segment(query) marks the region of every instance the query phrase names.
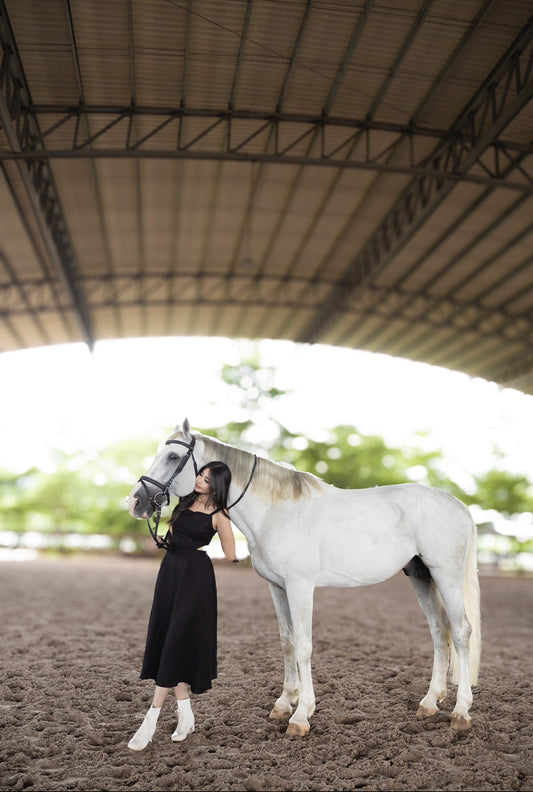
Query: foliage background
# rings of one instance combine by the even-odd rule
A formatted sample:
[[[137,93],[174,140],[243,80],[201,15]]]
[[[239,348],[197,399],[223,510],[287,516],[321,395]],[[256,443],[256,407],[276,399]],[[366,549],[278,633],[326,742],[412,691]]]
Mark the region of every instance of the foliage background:
[[[203,433],[276,460],[291,463],[298,469],[312,472],[337,487],[358,488],[415,481],[446,490],[473,507],[480,536],[480,551],[495,563],[511,557],[519,560],[514,567],[526,567],[533,549],[531,514],[533,510],[533,485],[526,475],[505,470],[503,454],[494,446],[490,467],[478,474],[450,469],[441,449],[428,447],[427,433],[418,433],[419,443],[394,448],[378,435],[364,435],[356,426],[343,424],[330,427],[326,439],[314,439],[292,432],[274,418],[274,404],[288,393],[276,385],[276,368],[263,364],[257,348],[234,365],[222,364],[219,377],[225,385],[228,399],[238,406],[241,420],[218,426],[195,427]],[[81,546],[79,541],[72,541],[72,534],[110,537],[110,541],[102,541],[100,547],[131,552],[149,552],[151,548],[146,523],[131,518],[127,510],[126,499],[131,487],[148,466],[159,442],[152,437],[140,436],[110,444],[98,454],[56,452],[52,472],[31,468],[20,474],[5,470],[0,472],[0,516],[4,545],[23,546],[28,543],[28,535],[49,536],[48,545],[64,552]],[[92,539],[92,550],[99,545]]]

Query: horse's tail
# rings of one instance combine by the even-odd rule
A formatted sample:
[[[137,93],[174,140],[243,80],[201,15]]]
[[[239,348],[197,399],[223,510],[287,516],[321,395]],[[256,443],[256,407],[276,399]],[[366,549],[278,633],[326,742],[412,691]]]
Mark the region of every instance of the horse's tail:
[[[472,685],[477,685],[481,652],[481,624],[480,601],[480,590],[477,563],[477,526],[472,519],[472,530],[466,558],[466,564],[463,588],[463,594],[466,614],[471,626],[471,633],[469,649],[470,669],[470,681]],[[458,684],[458,661],[457,654],[452,644],[451,662],[452,680],[454,684]]]

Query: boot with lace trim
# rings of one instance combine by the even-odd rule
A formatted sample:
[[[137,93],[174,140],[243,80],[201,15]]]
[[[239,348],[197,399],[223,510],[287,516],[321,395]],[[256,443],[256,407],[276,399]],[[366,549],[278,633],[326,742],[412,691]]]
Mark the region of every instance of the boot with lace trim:
[[[177,701],[177,707],[178,723],[174,732],[171,737],[172,741],[181,741],[194,732],[195,728],[195,721],[190,702],[190,698]]]
[[[135,751],[143,751],[151,741],[155,732],[161,708],[155,708],[151,706],[144,719],[141,725],[135,734],[130,740],[127,747]]]

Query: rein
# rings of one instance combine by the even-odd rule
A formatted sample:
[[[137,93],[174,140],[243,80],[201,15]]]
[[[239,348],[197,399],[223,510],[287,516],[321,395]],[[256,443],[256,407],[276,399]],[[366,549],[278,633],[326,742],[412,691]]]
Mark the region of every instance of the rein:
[[[257,455],[254,454],[254,462],[250,476],[246,485],[242,493],[232,504],[227,507],[228,510],[232,508],[243,498],[251,483],[256,468],[257,462]]]
[[[175,479],[183,469],[191,457],[194,465],[195,475],[198,475],[198,467],[194,455],[195,437],[193,436],[190,443],[175,439],[166,441],[165,445],[176,444],[186,446],[187,452],[179,461],[174,471],[168,480],[164,484],[145,475],[141,476],[138,480],[144,488],[146,495],[154,510],[155,525],[153,527],[148,517],[147,522],[150,533],[157,547],[164,549],[169,549],[169,543],[164,539],[158,538],[158,528],[161,517],[162,507],[170,503],[170,487]],[[255,472],[257,461],[257,455],[254,455],[254,462],[250,476],[246,485],[243,491],[240,495],[232,504],[227,507],[228,510],[234,507],[244,496],[250,485]],[[151,494],[145,483],[152,484],[161,491]]]

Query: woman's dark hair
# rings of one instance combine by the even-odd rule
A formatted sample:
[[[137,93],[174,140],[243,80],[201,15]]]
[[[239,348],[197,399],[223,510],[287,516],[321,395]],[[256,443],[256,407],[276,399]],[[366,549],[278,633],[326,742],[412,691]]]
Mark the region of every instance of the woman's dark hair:
[[[197,475],[202,474],[206,469],[210,469],[210,491],[208,500],[206,505],[212,507],[213,511],[223,510],[227,515],[227,503],[231,478],[231,472],[228,466],[224,462],[215,460],[207,463],[200,468]],[[180,498],[180,499],[173,511],[169,522],[171,526],[180,513],[191,506],[198,499],[198,493],[193,490],[191,493]]]

